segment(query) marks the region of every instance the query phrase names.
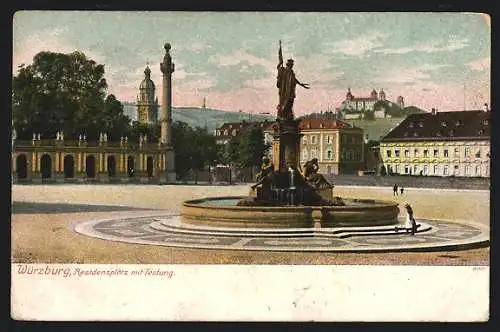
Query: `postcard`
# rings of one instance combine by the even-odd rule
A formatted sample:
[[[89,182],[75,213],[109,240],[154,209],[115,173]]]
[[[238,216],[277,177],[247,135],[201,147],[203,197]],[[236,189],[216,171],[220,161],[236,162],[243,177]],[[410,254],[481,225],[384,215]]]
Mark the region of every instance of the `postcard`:
[[[26,11],[16,12],[13,19],[12,115],[11,316],[15,320],[78,321],[457,321],[487,321],[489,317],[490,218],[491,46],[490,16],[480,13],[368,12],[208,12]]]

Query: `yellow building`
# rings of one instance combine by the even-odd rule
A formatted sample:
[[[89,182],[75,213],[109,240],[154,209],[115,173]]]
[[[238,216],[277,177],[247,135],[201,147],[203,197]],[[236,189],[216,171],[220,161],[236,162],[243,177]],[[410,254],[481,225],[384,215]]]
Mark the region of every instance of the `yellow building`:
[[[160,182],[166,170],[165,146],[158,143],[147,143],[145,137],[141,137],[138,142],[128,142],[127,138],[122,138],[120,142],[108,142],[104,133],[98,142],[89,142],[83,137],[76,141],[66,140],[58,133],[55,139],[45,139],[35,134],[32,141],[14,140],[12,154],[12,176],[14,182],[135,182]]]
[[[414,114],[409,116],[380,141],[380,154],[385,168],[388,173],[414,175],[439,176],[474,177],[490,177],[490,149],[491,113],[487,111],[473,111],[439,112],[433,111],[432,113]]]
[[[302,135],[300,146],[300,164],[303,165],[307,161],[317,157],[320,168],[319,172],[325,174],[330,174],[353,173],[363,169],[364,152],[363,129],[354,127],[342,121],[337,120],[317,119],[305,119],[300,122],[299,128]]]

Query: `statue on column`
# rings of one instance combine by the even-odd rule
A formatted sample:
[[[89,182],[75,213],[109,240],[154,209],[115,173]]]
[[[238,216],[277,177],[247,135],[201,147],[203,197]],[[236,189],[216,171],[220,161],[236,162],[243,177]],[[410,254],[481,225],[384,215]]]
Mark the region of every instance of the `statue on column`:
[[[295,97],[295,89],[297,84],[306,89],[310,88],[308,84],[299,82],[293,70],[294,59],[288,59],[285,68],[283,65],[283,61],[281,41],[279,43],[279,53],[278,51],[279,62],[277,67],[278,71],[277,82],[277,87],[279,90],[279,103],[277,107],[277,114],[279,119],[290,120],[294,119],[293,109],[293,105]]]

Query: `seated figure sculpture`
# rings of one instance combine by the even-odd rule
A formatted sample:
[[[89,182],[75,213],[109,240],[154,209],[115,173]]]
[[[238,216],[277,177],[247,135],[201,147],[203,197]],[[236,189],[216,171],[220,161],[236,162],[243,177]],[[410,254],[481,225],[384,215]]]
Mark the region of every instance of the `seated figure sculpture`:
[[[311,160],[306,162],[304,166],[303,175],[306,182],[316,190],[329,189],[335,187],[328,182],[322,174],[318,173],[319,169],[318,160],[316,157]]]
[[[260,191],[259,189],[257,193],[257,198],[263,200],[267,200],[271,195],[271,185],[273,185],[275,172],[274,165],[268,157],[264,156],[262,159],[261,170],[256,176],[257,183],[251,186],[251,189],[254,190],[261,185]]]

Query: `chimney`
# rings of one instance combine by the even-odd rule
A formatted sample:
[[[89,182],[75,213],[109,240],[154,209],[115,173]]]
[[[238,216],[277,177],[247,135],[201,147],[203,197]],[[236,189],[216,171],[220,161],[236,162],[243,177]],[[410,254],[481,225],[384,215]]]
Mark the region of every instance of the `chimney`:
[[[485,103],[483,107],[483,111],[485,112],[488,112],[489,110],[488,103]]]

